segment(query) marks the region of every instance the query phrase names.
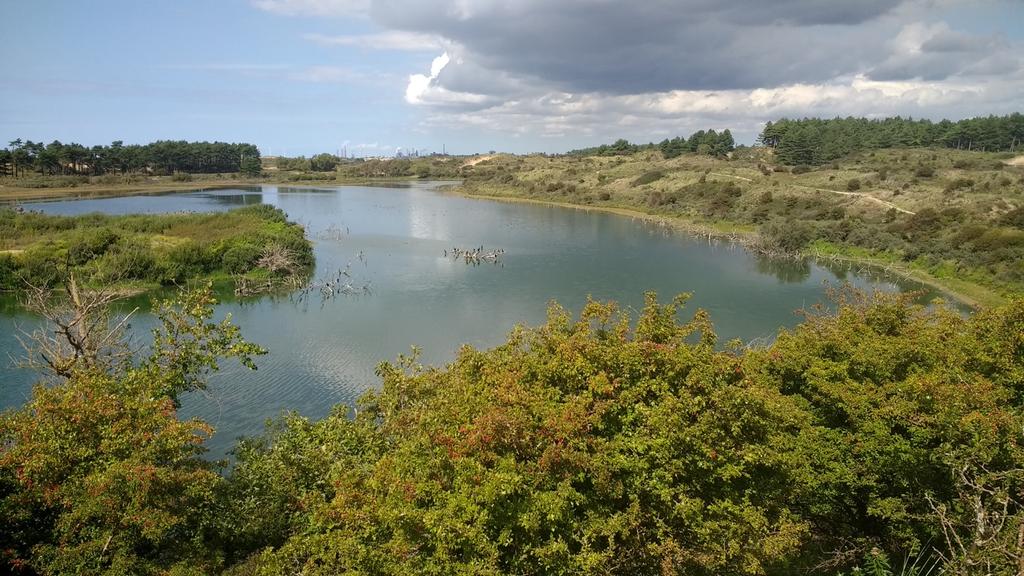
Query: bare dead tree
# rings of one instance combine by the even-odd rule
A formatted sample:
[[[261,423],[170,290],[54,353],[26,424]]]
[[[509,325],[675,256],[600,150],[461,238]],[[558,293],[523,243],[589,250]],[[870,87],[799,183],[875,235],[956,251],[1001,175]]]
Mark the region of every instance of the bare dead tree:
[[[1024,574],[1024,511],[1021,500],[1021,485],[1024,480],[1024,469],[991,471],[982,464],[969,462],[961,465],[954,472],[960,506],[958,511],[929,497],[929,504],[939,521],[945,542],[945,550],[940,553],[944,561],[946,572],[952,574],[992,573],[1000,568],[1012,570],[1019,574]]]
[[[281,274],[292,275],[296,273],[298,268],[294,252],[285,247],[276,244],[272,244],[265,247],[260,257],[257,261],[257,267],[263,268],[274,274]]]
[[[93,369],[112,371],[128,362],[134,354],[125,332],[129,321],[138,308],[119,318],[112,317],[111,305],[123,296],[112,289],[104,289],[84,290],[73,271],[66,271],[60,288],[54,289],[34,285],[26,281],[26,287],[22,297],[24,307],[42,318],[44,324],[30,332],[19,329],[18,339],[26,353],[19,365],[37,370],[45,375],[62,379],[70,377],[76,370]]]

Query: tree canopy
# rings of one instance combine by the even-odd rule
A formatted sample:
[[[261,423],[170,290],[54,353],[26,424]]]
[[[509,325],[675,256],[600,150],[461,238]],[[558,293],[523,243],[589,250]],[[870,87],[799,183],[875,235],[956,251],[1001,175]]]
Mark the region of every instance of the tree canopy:
[[[49,144],[18,139],[11,142],[8,147],[0,152],[0,170],[18,177],[32,171],[42,175],[98,175],[112,173],[127,174],[148,171],[164,174],[179,172],[198,173],[218,173],[241,172],[255,161],[259,166],[260,153],[256,145],[241,143],[169,141],[159,141],[143,145],[124,145],[122,141],[116,141],[106,146],[98,145],[89,147],[76,143],[65,144],[55,140]]]
[[[656,149],[662,152],[665,158],[674,158],[685,152],[696,153],[717,156],[724,156],[735,148],[735,143],[730,130],[726,129],[719,133],[712,129],[707,131],[701,130],[687,137],[678,136],[672,139],[666,139],[657,144],[632,144],[624,139],[620,139],[612,144],[570,151],[568,155],[581,156],[611,156],[631,154],[639,151]]]
[[[758,138],[760,142],[775,149],[778,159],[783,163],[791,165],[820,165],[860,150],[905,147],[943,147],[961,150],[1008,151],[1019,149],[1024,142],[1024,115],[1016,113],[1005,116],[991,116],[966,119],[955,122],[945,120],[938,122],[898,117],[877,120],[853,117],[829,119],[805,118],[800,120],[782,119],[775,122],[768,122]]]

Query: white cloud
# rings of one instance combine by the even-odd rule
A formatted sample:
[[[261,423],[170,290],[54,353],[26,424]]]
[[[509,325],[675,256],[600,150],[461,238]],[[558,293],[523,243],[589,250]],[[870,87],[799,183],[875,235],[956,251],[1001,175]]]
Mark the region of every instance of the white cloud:
[[[444,53],[433,59],[429,75],[415,74],[409,76],[405,97],[407,103],[419,105],[448,106],[468,106],[477,107],[488,102],[487,96],[479,94],[449,90],[438,84],[439,77],[452,60],[448,52]]]
[[[1019,109],[1019,89],[1024,78],[1009,78],[983,89],[969,82],[877,81],[859,75],[852,78],[819,84],[796,84],[782,87],[708,92],[680,90],[638,95],[622,95],[546,93],[529,98],[501,102],[493,106],[471,110],[432,109],[425,121],[427,127],[470,126],[500,133],[554,137],[570,136],[595,141],[625,137],[635,141],[648,141],[709,128],[730,128],[742,139],[752,141],[765,120],[789,117],[850,115],[872,117],[894,115],[921,117],[959,117],[964,107],[983,109],[988,113],[1008,113]]]
[[[449,54],[446,52],[432,60],[430,76],[419,74],[410,75],[408,85],[406,89],[405,97],[406,101],[412,104],[420,104],[424,102],[424,97],[431,88],[431,83],[435,81],[440,73],[450,61]]]

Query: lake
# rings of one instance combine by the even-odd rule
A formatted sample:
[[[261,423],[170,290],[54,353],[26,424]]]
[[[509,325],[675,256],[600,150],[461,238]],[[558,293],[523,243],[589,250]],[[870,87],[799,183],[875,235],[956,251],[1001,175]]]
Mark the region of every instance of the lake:
[[[848,282],[865,289],[922,290],[922,286],[861,272],[834,270],[812,263],[764,260],[732,245],[709,243],[638,218],[546,205],[469,199],[438,190],[439,183],[419,182],[405,185],[300,188],[268,186],[101,199],[66,200],[26,204],[26,208],[55,214],[211,211],[264,202],[281,208],[304,226],[315,244],[316,278],[337,278],[340,271],[358,294],[339,296],[323,302],[316,296],[301,302],[285,297],[236,300],[227,296],[218,313],[230,313],[247,338],[269,349],[269,354],[258,359],[259,371],[251,372],[229,364],[212,379],[209,390],[183,398],[183,415],[203,417],[218,429],[210,445],[212,456],[222,456],[238,436],[259,433],[266,419],[291,409],[312,417],[324,416],[335,403],[351,403],[364,391],[379,385],[374,366],[418,346],[424,363],[439,365],[451,360],[462,343],[482,348],[498,345],[515,323],[542,324],[549,301],[556,301],[577,313],[589,297],[618,300],[624,307],[641,307],[644,291],[657,291],[664,302],[679,292],[693,293],[688,310],[708,309],[722,343],[730,339],[770,339],[780,327],[797,324],[796,310],[824,301],[826,283]],[[35,321],[8,298],[0,300],[0,356],[18,357],[17,329],[31,329]],[[33,375],[6,362],[0,370],[0,407],[19,405],[29,397]],[[504,251],[498,262],[471,265],[444,255],[453,248],[480,248]],[[132,326],[141,333],[153,320],[143,315]],[[937,295],[925,289],[923,300]]]

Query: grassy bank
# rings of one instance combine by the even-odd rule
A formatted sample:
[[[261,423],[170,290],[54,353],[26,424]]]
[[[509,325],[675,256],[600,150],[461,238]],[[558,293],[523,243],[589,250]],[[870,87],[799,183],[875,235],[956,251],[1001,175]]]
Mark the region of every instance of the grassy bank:
[[[495,199],[524,199],[653,218],[700,235],[727,237],[768,254],[798,253],[830,260],[873,265],[938,288],[971,305],[992,305],[1024,290],[1024,227],[1021,216],[1024,203],[1024,171],[1006,155],[937,150],[886,150],[862,153],[822,167],[779,167],[769,153],[747,149],[729,160],[690,154],[667,160],[654,150],[624,156],[544,157],[498,156],[464,169],[465,183],[459,193]]]
[[[244,277],[250,280],[266,280],[266,284],[308,271],[313,263],[312,248],[301,226],[287,221],[283,212],[273,207],[262,205],[209,214],[172,214],[116,216],[93,214],[72,217],[16,212],[12,210],[0,210],[0,290],[19,290],[27,285],[50,286],[58,282],[68,269],[74,270],[82,282],[138,292],[156,286],[182,284],[192,280]]]

